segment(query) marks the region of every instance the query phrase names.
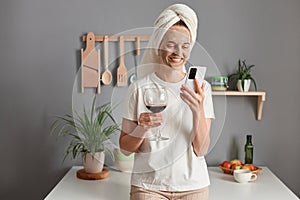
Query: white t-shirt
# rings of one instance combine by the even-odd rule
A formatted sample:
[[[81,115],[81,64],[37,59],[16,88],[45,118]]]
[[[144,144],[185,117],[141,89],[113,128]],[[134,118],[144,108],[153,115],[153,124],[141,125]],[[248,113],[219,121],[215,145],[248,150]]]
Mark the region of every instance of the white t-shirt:
[[[161,141],[150,141],[146,138],[139,149],[135,156],[134,166],[131,181],[132,185],[149,189],[165,191],[185,191],[203,188],[210,184],[205,157],[197,157],[194,152],[191,142],[192,134],[192,112],[188,106],[180,97],[180,86],[185,83],[185,78],[177,83],[171,83],[165,82],[157,77],[155,72],[134,83],[129,87],[127,99],[128,106],[125,110],[124,118],[137,122],[139,117],[142,112],[149,112],[144,103],[143,97],[145,88],[154,87],[159,87],[163,86],[167,89],[168,97],[168,103],[166,109],[162,112],[163,120],[163,124],[159,127],[163,136],[169,138],[169,140]],[[210,84],[205,80],[205,91],[204,110],[206,118],[215,118],[212,100]],[[158,131],[153,128],[148,131]]]

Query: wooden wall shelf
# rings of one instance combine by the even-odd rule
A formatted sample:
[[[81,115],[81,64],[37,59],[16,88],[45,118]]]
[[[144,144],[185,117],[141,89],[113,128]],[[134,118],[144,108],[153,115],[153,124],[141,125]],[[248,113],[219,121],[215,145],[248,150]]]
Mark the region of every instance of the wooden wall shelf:
[[[261,120],[262,116],[263,104],[266,98],[266,92],[262,91],[251,91],[247,92],[231,91],[212,91],[212,95],[221,96],[256,96],[258,97],[257,104],[257,120]]]

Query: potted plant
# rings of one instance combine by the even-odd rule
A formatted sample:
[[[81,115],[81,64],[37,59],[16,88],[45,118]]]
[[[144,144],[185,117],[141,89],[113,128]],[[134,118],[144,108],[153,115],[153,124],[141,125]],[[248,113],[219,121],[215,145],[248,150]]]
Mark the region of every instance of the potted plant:
[[[251,68],[252,68],[256,65],[251,65],[247,66],[246,64],[246,60],[241,61],[239,58],[238,65],[238,69],[236,73],[230,75],[229,78],[235,78],[235,82],[234,83],[238,90],[242,92],[247,92],[249,89],[251,84],[251,80],[253,83],[256,91],[257,89],[256,82],[254,78],[252,77],[251,72]]]
[[[82,115],[75,111],[75,115],[71,115],[67,114],[64,116],[57,116],[51,127],[51,133],[57,132],[58,136],[69,136],[73,139],[69,143],[67,147],[64,160],[70,153],[73,159],[82,154],[84,169],[87,173],[98,173],[102,171],[104,162],[104,151],[107,151],[113,158],[113,154],[109,148],[105,144],[110,138],[113,133],[121,129],[119,127],[112,115],[112,109],[109,103],[102,105],[99,109],[95,109],[95,98],[94,98],[90,112],[90,115],[87,114],[85,107]],[[111,121],[110,125],[105,125],[109,119]],[[99,112],[96,114],[97,110]]]

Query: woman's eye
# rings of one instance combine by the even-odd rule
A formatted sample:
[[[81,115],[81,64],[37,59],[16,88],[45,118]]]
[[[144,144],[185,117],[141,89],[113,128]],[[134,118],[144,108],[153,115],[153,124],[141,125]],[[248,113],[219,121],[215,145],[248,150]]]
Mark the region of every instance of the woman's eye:
[[[168,43],[167,46],[169,48],[173,48],[175,45],[172,43]]]
[[[184,49],[189,49],[190,45],[188,44],[186,44],[181,47]]]

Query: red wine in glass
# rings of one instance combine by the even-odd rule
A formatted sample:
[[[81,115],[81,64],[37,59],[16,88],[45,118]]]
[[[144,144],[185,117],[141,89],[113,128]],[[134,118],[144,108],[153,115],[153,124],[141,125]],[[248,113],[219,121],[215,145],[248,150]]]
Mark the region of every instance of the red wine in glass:
[[[158,113],[163,111],[167,106],[168,105],[157,105],[153,104],[155,105],[146,105],[147,109],[154,113]]]
[[[153,88],[147,88],[145,89],[144,98],[144,103],[148,110],[152,112],[153,113],[158,113],[163,111],[166,109],[168,100],[167,97],[167,90],[163,87],[155,87]],[[167,140],[170,139],[162,136],[161,137],[161,132],[159,128],[158,129],[158,130],[153,138],[149,138],[150,141],[158,141]]]

